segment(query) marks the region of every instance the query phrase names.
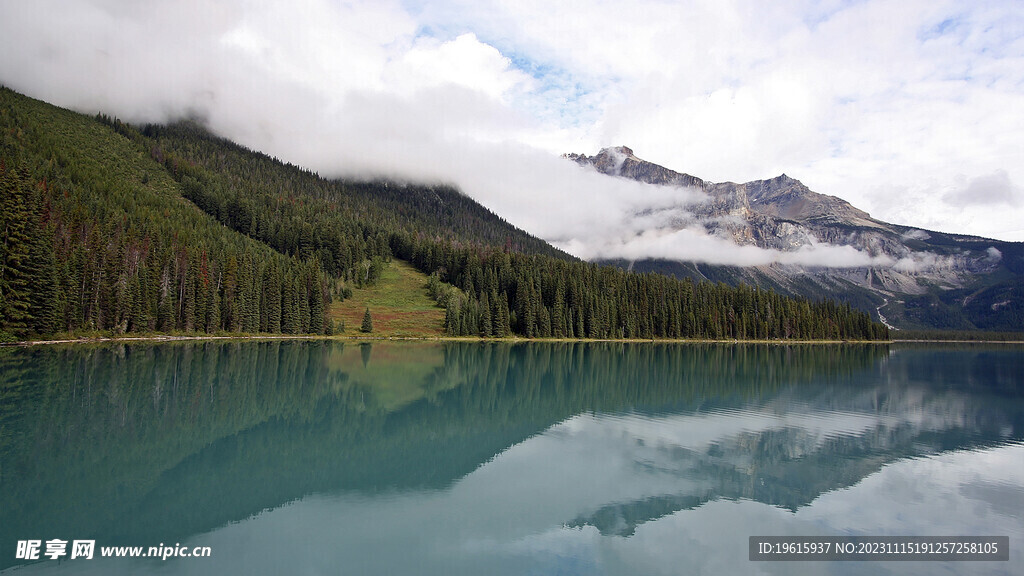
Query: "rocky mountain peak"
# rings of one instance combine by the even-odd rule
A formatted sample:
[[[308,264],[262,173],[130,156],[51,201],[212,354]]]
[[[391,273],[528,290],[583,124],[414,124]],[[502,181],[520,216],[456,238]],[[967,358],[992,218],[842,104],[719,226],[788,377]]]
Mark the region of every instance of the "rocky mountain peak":
[[[563,156],[583,166],[590,166],[607,175],[632,179],[649,184],[698,188],[712,197],[712,203],[703,209],[710,212],[719,211],[720,215],[752,213],[778,219],[802,222],[813,220],[825,220],[865,226],[875,226],[868,213],[854,207],[840,198],[817,193],[811,190],[800,181],[784,173],[771,179],[753,181],[742,184],[709,182],[688,174],[677,172],[637,157],[631,148],[624,146],[602,148],[594,157],[581,154],[567,154]]]
[[[839,197],[817,193],[788,174],[742,183],[727,182],[713,183],[638,158],[630,147],[620,146],[604,148],[594,156],[568,154],[564,156],[581,165],[616,178],[627,178],[653,185],[691,187],[703,193],[689,196],[696,199],[686,205],[635,207],[632,216],[651,230],[670,232],[684,230],[788,255],[771,264],[752,266],[709,265],[698,261],[665,259],[661,253],[620,264],[639,272],[653,271],[701,280],[754,284],[805,297],[839,297],[870,312],[895,326],[918,327],[1017,329],[1024,299],[1019,288],[1024,251],[1021,244],[923,231],[879,221]],[[831,250],[829,259],[801,258]]]
[[[632,149],[626,146],[615,146],[601,149],[596,156],[587,156],[583,154],[567,154],[563,156],[583,166],[590,166],[607,175],[627,178],[651,184],[662,185],[704,188],[708,183],[698,178],[687,174],[677,172],[639,158],[634,153]]]
[[[614,155],[618,155],[627,157],[631,157],[635,158],[634,154],[632,149],[626,146],[619,146],[615,147],[610,147],[604,148],[599,152],[599,156],[602,154]]]
[[[789,177],[787,174],[783,173],[778,176],[767,181],[768,182],[773,185],[778,186],[794,185],[803,186],[803,185],[799,180]]]
[[[871,227],[870,215],[837,197],[814,192],[798,180],[783,174],[772,179],[749,182],[743,185],[751,205],[755,210],[775,217],[789,220],[804,221],[814,219],[824,219]]]

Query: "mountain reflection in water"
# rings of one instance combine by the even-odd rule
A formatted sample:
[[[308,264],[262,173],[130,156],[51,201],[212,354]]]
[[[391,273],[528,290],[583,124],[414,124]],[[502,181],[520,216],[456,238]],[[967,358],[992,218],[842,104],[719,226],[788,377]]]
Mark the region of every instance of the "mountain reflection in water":
[[[363,343],[276,341],[0,348],[0,569],[15,565],[15,543],[29,538],[95,539],[98,545],[145,545],[189,541],[221,547],[217,559],[174,559],[160,568],[183,573],[263,572],[304,562],[334,564],[357,573],[404,571],[392,547],[402,547],[414,573],[473,572],[657,573],[679,559],[648,557],[648,569],[625,563],[627,542],[658,542],[683,551],[714,534],[728,547],[703,553],[728,558],[741,570],[778,570],[786,565],[746,565],[747,535],[865,533],[988,534],[987,527],[1016,526],[1011,551],[1024,519],[1024,401],[1019,390],[1024,361],[1021,348],[857,345],[704,345],[591,343]],[[912,504],[927,483],[938,482],[934,514],[967,507],[972,511],[935,526],[893,516],[892,501]],[[842,495],[878,482],[906,482],[906,469],[929,476],[915,487],[886,484],[855,508]],[[334,544],[298,557],[272,535],[297,534],[312,542],[334,533]],[[105,570],[132,572],[144,561],[109,558]],[[996,573],[1022,566],[1018,550],[1008,563],[985,566]],[[691,566],[698,572],[726,568],[707,558]],[[238,556],[252,553],[257,533],[269,539],[249,562]],[[45,570],[58,564],[44,559],[24,570]],[[705,526],[698,537],[685,524],[698,521]],[[67,561],[65,571],[91,565]],[[336,512],[322,516],[308,506]]]

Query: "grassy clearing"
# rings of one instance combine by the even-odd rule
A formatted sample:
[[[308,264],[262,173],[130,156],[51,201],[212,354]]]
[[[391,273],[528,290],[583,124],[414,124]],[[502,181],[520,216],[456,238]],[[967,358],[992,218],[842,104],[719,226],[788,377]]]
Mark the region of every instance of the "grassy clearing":
[[[427,276],[403,261],[393,260],[382,273],[376,285],[362,289],[354,289],[352,298],[332,303],[329,316],[336,322],[344,319],[345,327],[344,336],[361,335],[360,328],[366,308],[370,309],[374,329],[370,336],[413,337],[439,337],[444,335],[443,327],[445,311],[429,297],[426,290]]]

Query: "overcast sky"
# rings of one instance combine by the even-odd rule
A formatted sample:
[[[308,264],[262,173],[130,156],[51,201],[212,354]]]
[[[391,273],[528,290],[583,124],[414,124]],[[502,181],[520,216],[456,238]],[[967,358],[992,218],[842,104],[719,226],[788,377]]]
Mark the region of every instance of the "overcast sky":
[[[186,115],[202,117],[218,134],[327,175],[382,175],[453,183],[515,224],[584,256],[616,255],[601,247],[599,236],[636,237],[636,223],[622,230],[623,212],[649,202],[667,206],[694,201],[687,191],[661,192],[589,173],[558,157],[563,152],[594,154],[604,146],[628,145],[639,157],[713,181],[746,181],[788,174],[818,192],[839,196],[883,220],[924,228],[1024,241],[1024,10],[1018,0],[1002,2],[880,1],[675,1],[551,2],[542,0],[421,2],[298,0],[290,2],[77,0],[0,0],[0,83],[43,100],[89,113],[101,111],[133,121],[163,121]],[[765,251],[727,251],[717,237],[691,237],[685,229],[682,236],[658,236],[643,244],[670,253],[685,244],[696,254],[721,254],[725,263],[763,263]],[[827,246],[804,249],[812,262],[834,260]],[[864,255],[853,254],[849,262],[863,264]]]

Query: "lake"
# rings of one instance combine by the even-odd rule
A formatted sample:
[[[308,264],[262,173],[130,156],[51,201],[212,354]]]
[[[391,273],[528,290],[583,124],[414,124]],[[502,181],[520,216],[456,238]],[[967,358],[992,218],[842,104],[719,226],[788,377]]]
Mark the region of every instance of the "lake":
[[[1023,574],[1024,566],[1024,347],[1007,345],[837,345],[550,343],[411,343],[316,341],[210,341],[0,348],[0,570],[19,574],[690,574]],[[747,553],[750,536],[973,536],[1009,536],[1008,562],[751,561]],[[138,547],[170,558],[100,557]],[[94,543],[93,558],[70,557],[77,540]],[[27,561],[34,539],[39,559]],[[182,551],[207,557],[176,557]]]

